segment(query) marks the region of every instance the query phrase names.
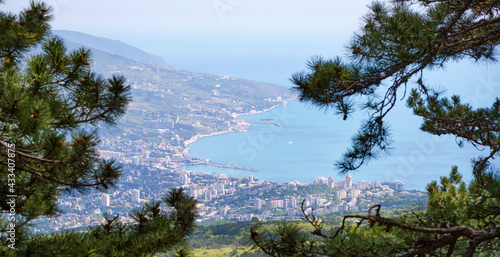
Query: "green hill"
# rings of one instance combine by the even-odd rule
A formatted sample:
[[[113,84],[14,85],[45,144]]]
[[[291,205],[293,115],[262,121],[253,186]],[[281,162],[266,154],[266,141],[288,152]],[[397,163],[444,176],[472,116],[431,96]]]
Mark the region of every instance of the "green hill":
[[[290,89],[282,86],[245,79],[227,77],[178,69],[158,64],[160,61],[153,55],[119,41],[96,37],[77,32],[65,31],[53,31],[65,40],[69,50],[85,47],[93,51],[93,69],[98,73],[109,76],[113,74],[124,75],[133,88],[132,93],[133,101],[123,122],[131,122],[135,125],[141,126],[145,120],[144,112],[157,113],[173,117],[184,125],[200,124],[206,128],[202,133],[218,131],[237,114],[249,113],[255,111],[259,111],[279,105],[284,105],[284,100],[292,98]]]

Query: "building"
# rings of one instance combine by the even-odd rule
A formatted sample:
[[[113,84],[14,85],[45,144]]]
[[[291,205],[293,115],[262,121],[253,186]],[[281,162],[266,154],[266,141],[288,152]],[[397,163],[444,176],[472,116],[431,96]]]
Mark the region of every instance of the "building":
[[[99,156],[104,159],[108,160],[109,159],[118,159],[122,158],[123,154],[124,153],[109,151],[99,151]]]
[[[379,181],[374,181],[371,183],[371,187],[373,188],[377,188],[381,187],[381,182]]]
[[[315,179],[313,183],[313,184],[322,185],[327,185],[328,183],[328,179],[324,177],[319,177]]]
[[[346,177],[346,188],[352,188],[352,179],[353,179],[351,175],[350,174],[349,172]]]
[[[217,183],[214,188],[217,192],[217,195],[224,195],[225,193],[225,187],[223,183]]]
[[[222,174],[218,174],[217,177],[219,179],[228,179],[228,177],[226,175]]]
[[[360,182],[356,184],[355,183],[354,188],[361,190],[364,190],[370,188],[370,183],[368,182]]]
[[[141,160],[140,156],[134,156],[132,159],[132,164],[136,165],[140,165]]]
[[[204,194],[204,200],[207,201],[211,201],[212,199],[212,197],[211,190],[206,190]]]
[[[203,195],[204,194],[204,190],[202,189],[196,189],[192,190],[192,196],[196,198],[198,198],[198,197]]]
[[[225,206],[225,207],[220,209],[218,213],[219,215],[224,217],[225,216],[226,216],[230,208],[229,206]]]
[[[188,175],[189,174],[182,174],[179,178],[179,180],[178,180],[181,185],[187,185],[191,183],[190,179]]]
[[[264,205],[264,201],[260,199],[256,198],[258,199],[256,199],[253,201],[254,205],[254,208],[258,210],[262,209],[263,205]]]
[[[390,187],[388,188],[398,191],[403,191],[404,189],[404,183],[398,180],[394,180],[396,181],[388,182],[383,182],[382,185],[385,185]]]
[[[249,182],[250,184],[254,183],[254,177],[252,173],[249,177]]]
[[[291,203],[290,204],[291,200],[288,198],[286,199],[284,199],[283,202],[284,208],[286,208],[290,207]]]
[[[179,153],[175,154],[172,155],[172,160],[175,161],[179,161],[183,159],[184,158],[183,154]]]
[[[278,209],[276,208],[283,209],[284,207],[284,201],[282,200],[271,200],[270,199],[269,204],[270,209]]]
[[[134,202],[135,203],[140,201],[140,191],[136,189],[133,189],[132,191],[132,195],[131,199],[133,203]]]
[[[347,198],[347,191],[343,189],[344,190],[340,190],[336,192],[336,198],[338,199],[342,199]]]
[[[357,198],[361,193],[362,192],[358,189],[353,189],[349,190],[348,194],[350,198]]]
[[[320,206],[325,205],[323,204],[327,201],[323,198],[314,198],[312,199],[311,200],[311,204],[314,206]]]
[[[352,177],[349,173],[346,175],[346,179],[342,181],[337,184],[340,188],[345,188],[347,189],[352,188]]]
[[[103,194],[101,197],[101,206],[104,207],[109,207],[110,205],[110,198],[109,194]]]
[[[332,189],[335,187],[335,180],[331,177],[329,177],[328,180],[328,187]]]

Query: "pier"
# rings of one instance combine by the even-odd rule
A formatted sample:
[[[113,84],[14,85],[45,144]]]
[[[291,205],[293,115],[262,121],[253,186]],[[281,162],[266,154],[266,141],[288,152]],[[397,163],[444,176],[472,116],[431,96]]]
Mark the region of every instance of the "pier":
[[[263,122],[249,121],[250,124],[257,124],[261,125],[266,124],[271,124],[276,126],[279,127],[283,128],[284,126],[282,124],[275,122]]]
[[[249,171],[253,172],[257,172],[259,170],[257,169],[249,168],[239,167],[227,165],[220,164],[211,162],[209,159],[194,159],[189,162],[182,162],[181,166],[182,165],[208,165],[221,168],[225,168],[232,169]]]
[[[238,167],[226,165],[220,164],[209,162],[207,163],[199,163],[201,164],[213,166],[222,168],[226,168],[233,169],[249,171],[253,172],[257,172],[258,170],[259,169],[246,168],[242,167]]]

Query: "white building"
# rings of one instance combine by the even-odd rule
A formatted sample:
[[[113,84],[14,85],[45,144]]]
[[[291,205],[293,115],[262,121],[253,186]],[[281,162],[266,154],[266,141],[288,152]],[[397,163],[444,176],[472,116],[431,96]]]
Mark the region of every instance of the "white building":
[[[320,206],[325,205],[323,204],[327,201],[323,198],[314,198],[310,201],[312,201],[312,205],[316,206]]]
[[[217,191],[217,195],[224,195],[225,193],[225,187],[223,183],[217,183],[215,186],[215,190]]]
[[[349,190],[349,197],[352,198],[357,198],[361,193],[362,192],[358,189],[353,189]]]
[[[139,202],[140,200],[140,191],[136,189],[133,189],[132,192],[132,196],[131,198],[132,202]]]
[[[328,179],[326,178],[321,176],[321,177],[316,178],[313,183],[315,184],[322,185],[328,185]]]
[[[354,188],[361,190],[364,190],[370,188],[371,184],[368,182],[360,182],[356,184],[355,184]]]
[[[137,165],[139,165],[141,160],[139,156],[134,156],[132,159],[132,164]]]
[[[336,192],[336,198],[339,199],[343,199],[347,197],[347,191],[345,190],[340,190]]]
[[[338,183],[338,185],[339,187],[348,189],[352,187],[352,179],[353,179],[351,175],[349,173],[346,175],[346,179]]]
[[[279,208],[280,209],[284,208],[284,201],[282,200],[271,200],[270,202],[269,200],[270,209],[275,209]]]
[[[101,197],[101,206],[105,207],[109,207],[110,205],[110,198],[109,194],[103,194]]]
[[[328,187],[332,189],[335,187],[335,180],[331,177],[329,177],[328,180]]]
[[[352,188],[352,179],[353,179],[351,175],[348,173],[346,177],[346,188]]]
[[[254,202],[254,208],[258,210],[262,209],[263,206],[265,202],[263,200],[256,198],[258,199],[256,199],[252,202]]]
[[[225,175],[223,174],[219,174],[217,175],[218,179],[227,179],[229,178]]]
[[[204,194],[204,200],[207,201],[211,201],[212,199],[212,197],[211,190],[206,190]]]
[[[395,180],[391,182],[383,182],[382,185],[387,185],[391,189],[399,191],[403,191],[404,189],[404,183],[398,180]]]
[[[191,183],[190,179],[188,175],[189,174],[182,174],[179,178],[179,183],[182,185],[187,185]]]

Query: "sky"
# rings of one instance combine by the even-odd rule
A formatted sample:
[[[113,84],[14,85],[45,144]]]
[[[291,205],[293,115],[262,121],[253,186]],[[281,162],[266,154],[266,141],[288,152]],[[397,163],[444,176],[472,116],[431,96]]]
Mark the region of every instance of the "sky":
[[[336,1],[328,0],[195,0],[185,1],[163,0],[45,0],[54,10],[53,29],[77,31],[97,36],[118,40],[164,58],[168,66],[194,71],[245,78],[288,86],[292,86],[289,80],[291,74],[304,70],[306,61],[314,56],[320,55],[327,58],[346,54],[345,45],[362,24],[361,17],[367,13],[371,0]],[[468,63],[458,65],[450,64],[445,72],[459,74],[463,76],[443,76],[443,72],[429,73],[429,78],[436,81],[436,85],[464,83],[479,84],[484,80],[500,81],[498,66],[484,66]],[[1,10],[17,12],[28,5],[29,0],[6,0],[4,5],[0,5]],[[477,94],[477,87],[453,87],[451,93],[470,94]]]
[[[306,61],[312,56],[319,55],[330,57],[343,53],[343,46],[360,24],[360,18],[367,10],[368,0],[337,1],[325,0],[251,0],[192,0],[188,1],[156,0],[135,1],[128,0],[46,0],[53,7],[55,18],[52,23],[53,29],[73,30],[97,36],[119,40],[164,58],[169,66],[203,72],[247,78],[286,85],[291,74],[304,69]],[[6,0],[5,6],[0,5],[1,9],[16,12],[29,4],[29,0]]]

